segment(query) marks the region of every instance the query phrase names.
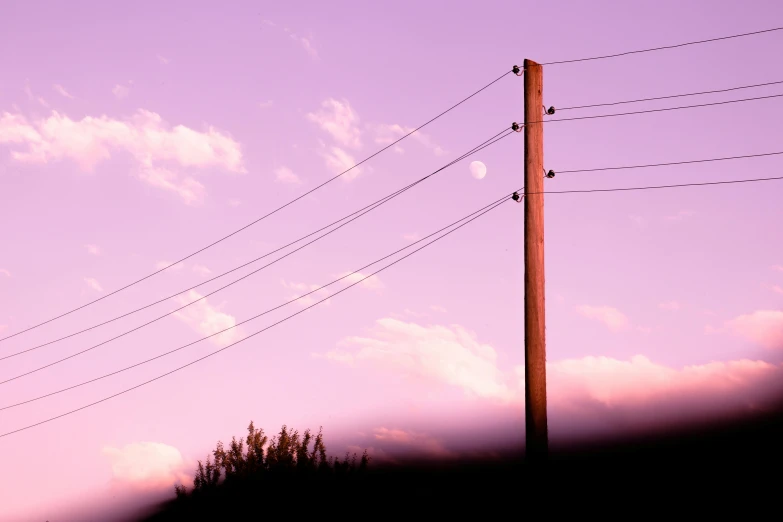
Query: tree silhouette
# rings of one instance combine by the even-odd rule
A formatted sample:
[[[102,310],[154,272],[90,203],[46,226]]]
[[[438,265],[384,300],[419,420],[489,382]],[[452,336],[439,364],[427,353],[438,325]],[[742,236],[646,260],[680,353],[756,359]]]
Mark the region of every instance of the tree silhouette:
[[[370,460],[366,449],[357,463],[358,455],[346,453],[344,460],[328,457],[322,427],[315,436],[308,428],[302,434],[283,425],[279,433],[270,440],[261,429],[256,429],[252,420],[247,429],[248,433],[244,440],[233,437],[227,449],[220,440],[212,453],[203,461],[199,460],[191,492],[183,485],[175,485],[176,499],[182,503],[191,498],[204,498],[216,493],[221,489],[243,491],[256,490],[273,484],[281,485],[291,478],[321,478],[349,476],[366,471]]]

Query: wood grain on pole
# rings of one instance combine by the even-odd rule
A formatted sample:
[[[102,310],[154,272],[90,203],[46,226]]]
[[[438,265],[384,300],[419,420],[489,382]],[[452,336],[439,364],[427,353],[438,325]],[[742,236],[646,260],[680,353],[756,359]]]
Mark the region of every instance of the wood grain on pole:
[[[547,458],[548,448],[547,406],[546,395],[545,298],[544,259],[544,193],[543,130],[543,67],[532,60],[524,60],[524,152],[525,156],[524,191],[524,256],[525,272],[524,276],[525,294],[525,397],[526,419],[526,451],[529,460],[539,462]]]

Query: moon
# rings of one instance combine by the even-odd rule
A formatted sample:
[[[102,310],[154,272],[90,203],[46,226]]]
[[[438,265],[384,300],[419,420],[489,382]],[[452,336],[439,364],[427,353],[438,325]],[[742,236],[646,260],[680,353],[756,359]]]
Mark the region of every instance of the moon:
[[[476,179],[482,179],[486,176],[487,170],[486,165],[479,161],[473,161],[470,165],[470,171],[472,175]]]

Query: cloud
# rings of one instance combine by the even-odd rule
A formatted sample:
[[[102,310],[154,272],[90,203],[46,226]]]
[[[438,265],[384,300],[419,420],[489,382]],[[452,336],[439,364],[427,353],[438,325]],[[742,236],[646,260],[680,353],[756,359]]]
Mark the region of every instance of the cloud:
[[[727,322],[725,326],[731,332],[768,349],[783,349],[783,311],[769,310],[759,310],[752,313],[739,316]]]
[[[120,85],[121,84],[116,84],[112,90],[112,92],[116,98],[121,99],[127,98],[129,94],[130,90],[128,87]]]
[[[27,96],[30,101],[36,101],[42,106],[47,108],[50,106],[45,99],[39,96],[34,96],[28,80],[25,85],[25,92]]]
[[[615,430],[627,428],[658,427],[669,421],[691,421],[701,415],[725,414],[730,411],[763,408],[783,392],[783,365],[754,360],[713,361],[681,367],[666,366],[641,354],[623,360],[604,356],[590,356],[547,362],[547,384],[550,418],[561,425],[556,429],[571,433],[595,428]],[[430,381],[434,385],[461,389],[485,401],[480,407],[500,406],[524,409],[524,366],[515,366],[506,371],[501,371],[493,348],[482,344],[462,327],[424,326],[389,318],[376,321],[376,329],[367,337],[349,337],[342,340],[338,349],[316,356],[355,368],[359,371],[389,371]],[[405,441],[407,434],[385,430],[381,439]]]
[[[138,442],[125,445],[121,448],[105,447],[101,451],[111,462],[112,477],[114,481],[136,488],[147,489],[156,489],[169,488],[174,485],[182,483],[189,484],[192,480],[192,475],[185,470],[185,464],[181,454],[177,448],[166,444],[154,442]]]
[[[486,175],[487,171],[485,164],[479,161],[472,161],[469,166],[471,174],[474,178],[479,180],[483,179]]]
[[[212,273],[210,269],[205,266],[201,265],[194,265],[192,268],[193,272],[201,276],[206,276]]]
[[[666,216],[664,219],[671,222],[676,222],[681,221],[685,218],[695,215],[695,212],[691,211],[681,211],[674,215]]]
[[[58,84],[54,84],[53,89],[62,96],[70,99],[74,99],[74,96],[69,93],[62,85]]]
[[[352,156],[342,149],[338,147],[334,147],[327,148],[322,146],[321,154],[325,161],[328,168],[333,171],[336,175],[343,174],[341,177],[345,182],[349,182],[357,178],[362,172],[362,168],[355,166],[357,162]]]
[[[352,273],[346,272],[334,276],[335,278],[339,278],[347,276],[344,280],[349,284],[353,284],[362,281],[358,286],[372,290],[382,290],[385,286],[378,277],[376,274],[369,277],[367,275],[360,272]]]
[[[229,205],[233,207],[237,207],[241,205],[241,201],[237,199],[230,199],[228,202]]]
[[[431,150],[439,157],[447,152],[443,148],[433,141],[431,137],[421,131],[414,132],[416,128],[403,126],[396,124],[368,124],[369,128],[375,132],[375,142],[379,144],[390,144],[407,135],[419,142],[422,145]],[[401,150],[397,152],[402,152],[402,148]]]
[[[179,271],[184,267],[184,263],[180,262],[173,266],[171,266],[173,262],[167,261],[158,261],[155,265],[155,270],[162,270],[170,266],[172,267],[167,270],[174,271]]]
[[[2,274],[6,276],[7,277],[11,277],[11,273],[7,269],[1,268],[0,269],[0,274]]]
[[[276,26],[276,24],[269,20],[265,19],[261,21],[263,22],[263,23],[269,26]]]
[[[308,38],[302,37],[298,37],[298,41],[303,48],[312,58],[317,59],[318,57],[318,52],[313,46],[312,42]],[[294,38],[297,39],[296,35],[290,35]]]
[[[4,113],[0,117],[0,143],[27,146],[27,151],[13,150],[11,154],[16,161],[30,163],[46,163],[67,159],[77,162],[83,170],[92,171],[98,163],[110,159],[112,151],[123,151],[131,154],[137,160],[137,177],[153,186],[175,192],[188,204],[200,203],[204,196],[204,185],[189,177],[185,177],[158,163],[166,163],[188,168],[220,167],[231,172],[245,173],[240,145],[229,136],[210,126],[201,132],[182,125],[171,127],[156,113],[140,109],[133,117],[121,120],[106,116],[96,117],[87,116],[77,121],[55,111],[47,118],[30,124],[23,115]]]
[[[298,176],[295,174],[288,168],[283,165],[275,170],[276,180],[283,183],[290,184],[297,184],[297,185],[302,183]]]
[[[627,329],[629,326],[629,322],[625,315],[615,308],[604,306],[593,306],[583,305],[576,308],[578,312],[586,318],[595,320],[601,322],[612,331],[617,332]]]
[[[775,265],[771,267],[774,270],[778,271],[783,272],[783,265]]]
[[[604,357],[589,357],[565,360],[547,364],[548,403],[553,407],[577,409],[593,408],[597,404],[610,409],[632,409],[647,406],[646,414],[655,413],[655,405],[667,401],[684,403],[694,399],[712,399],[717,405],[725,398],[742,391],[743,395],[735,396],[742,401],[748,401],[764,387],[780,377],[783,366],[775,365],[762,361],[742,360],[686,366],[678,369],[655,363],[640,354],[625,361]],[[519,389],[524,390],[524,367],[517,367],[516,372],[520,379]]]
[[[321,129],[330,134],[337,143],[347,147],[357,149],[362,146],[361,139],[361,131],[358,126],[359,118],[355,111],[351,107],[348,101],[344,99],[340,100],[330,98],[322,102],[321,106],[321,110],[315,113],[308,113],[307,118],[321,127]]]
[[[288,289],[297,292],[287,299],[290,300],[299,299],[296,301],[300,306],[307,307],[331,294],[326,288],[318,290],[322,285],[288,282],[284,280],[281,280],[281,284]],[[323,304],[328,305],[331,303],[330,299],[326,299]],[[304,295],[309,293],[309,295],[304,296]]]
[[[672,311],[677,311],[681,309],[681,304],[676,301],[672,301],[668,302],[658,304],[660,309]]]
[[[98,292],[103,292],[102,288],[96,279],[92,278],[84,278],[84,280],[90,288]]]
[[[642,226],[646,224],[646,220],[642,217],[637,215],[629,215],[629,218],[638,226]]]
[[[405,234],[401,237],[407,241],[412,242],[418,241],[422,237],[417,233],[412,233],[410,234]]]
[[[158,61],[163,65],[165,65],[169,64],[170,60],[166,58],[159,54],[157,56]]]
[[[101,254],[101,250],[99,246],[91,244],[85,245],[85,246],[89,254],[93,255],[97,255],[96,256]]]
[[[266,100],[268,101],[261,102],[259,103],[259,107],[263,109],[265,109],[273,106],[274,104],[275,103],[271,100]]]
[[[446,313],[447,311],[446,309],[441,306],[435,305],[430,306],[430,308],[434,311],[442,313]]]
[[[780,294],[783,294],[783,287],[776,285],[772,287],[772,289],[773,291]]]
[[[208,299],[204,299],[174,314],[178,318],[188,325],[196,332],[205,337],[236,325],[236,318],[209,305]],[[209,338],[213,343],[222,346],[232,343],[238,336],[238,329],[231,329],[219,335]],[[183,296],[176,297],[176,301],[182,306],[202,298],[198,292],[190,290],[187,297]]]
[[[138,178],[154,187],[160,188],[177,194],[183,201],[186,205],[196,205],[200,204],[204,201],[206,191],[204,185],[191,177],[179,177],[177,173],[164,167],[155,167],[148,161],[144,161],[138,171]]]
[[[428,456],[439,457],[448,457],[453,455],[447,450],[439,440],[423,433],[419,433],[400,429],[389,429],[385,427],[380,427],[373,430],[373,439],[378,443],[394,446],[420,454]],[[388,455],[388,451],[382,451],[382,455]]]
[[[480,397],[507,400],[512,399],[512,390],[508,388],[501,373],[496,366],[496,352],[491,346],[478,342],[475,335],[461,326],[423,326],[390,318],[377,320],[375,329],[370,337],[347,337],[340,342],[339,346],[358,347],[355,351],[339,349],[328,352],[320,357],[354,366],[368,363],[374,366],[394,372],[462,388],[466,393]]]

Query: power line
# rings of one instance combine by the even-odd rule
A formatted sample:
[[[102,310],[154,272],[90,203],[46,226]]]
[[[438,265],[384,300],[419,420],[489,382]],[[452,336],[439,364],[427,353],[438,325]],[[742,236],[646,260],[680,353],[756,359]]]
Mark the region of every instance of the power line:
[[[210,353],[200,358],[132,387],[81,407],[24,427],[0,435],[0,438],[32,428],[72,414],[129,392],[167,376],[223,351],[282,323],[328,300],[396,264],[445,237],[508,201],[510,197],[506,195],[478,214],[455,228],[404,256],[390,263],[358,281],[299,311],[286,317],[281,320],[220,349]]]
[[[346,225],[352,221],[392,199],[400,194],[471,155],[493,144],[511,134],[507,128],[498,133],[434,172],[352,213],[300,238],[241,265],[193,286],[141,307],[98,324],[16,353],[2,357],[0,357],[0,361],[14,357],[55,343],[94,329],[128,316],[185,293],[258,261],[284,249],[357,214],[362,213],[342,225],[280,258],[208,294],[185,305],[189,306],[239,281],[248,277],[307,246]],[[182,307],[167,314],[171,314],[182,309]],[[167,317],[165,315],[151,322]]]
[[[476,151],[481,150],[513,133],[513,130],[488,143],[484,142],[483,146],[477,147],[429,175],[386,198],[380,203],[356,216],[337,227],[311,241],[265,265],[197,299],[132,329],[126,331],[114,337],[68,356],[5,380],[0,381],[0,385],[19,379],[55,365],[97,348],[147,326],[173,314],[230,286],[258,272],[338,230],[346,225],[394,198],[421,182]]]
[[[775,152],[717,158],[713,158],[662,163],[625,166],[608,167],[585,169],[565,170],[557,171],[558,174],[567,173],[589,172],[615,170],[630,169],[667,166],[699,163],[741,159],[779,155],[783,155],[783,151]]]
[[[652,186],[602,189],[570,190],[564,191],[545,191],[539,193],[547,194],[589,193],[598,192],[605,192],[628,191],[655,189],[686,187],[730,184],[745,183],[778,180],[783,180],[783,176],[778,177],[758,178],[752,179],[736,180],[712,182],[707,182],[683,184]],[[534,194],[538,193],[530,193],[530,195]]]
[[[99,377],[53,392],[31,399],[4,407],[0,407],[0,411],[23,405],[91,383],[142,365],[188,347],[242,325],[322,290],[330,286],[415,245],[477,214],[479,214],[465,223],[466,224],[500,205],[508,199],[509,195],[506,195],[492,203],[402,248],[331,282],[294,299],[258,314],[235,325],[149,359]],[[783,180],[783,176],[777,177],[711,182],[622,188],[557,191],[544,191],[543,194],[559,194],[626,191],[671,188],[731,184],[778,180]],[[311,307],[338,294],[359,283],[431,244],[454,231],[454,229],[446,234],[423,246],[397,261],[370,275],[323,300],[316,303]],[[246,338],[222,349],[207,355],[206,358],[246,339]],[[184,366],[179,369],[199,361],[198,360]],[[538,193],[529,193],[525,195],[532,195]],[[284,321],[293,316],[288,316]],[[261,332],[257,332],[249,337]]]
[[[472,217],[478,214],[480,215],[508,200],[511,194],[506,194],[501,198],[462,218],[410,244],[372,262],[346,275],[336,279],[318,288],[258,314],[234,325],[164,353],[132,365],[87,381],[24,401],[7,406],[0,407],[0,411],[10,409],[77,388],[120,373],[153,361],[193,345],[210,338],[224,333],[263,316],[324,289],[338,282],[348,278],[399,253]]]
[[[570,121],[603,118],[630,115],[668,111],[693,108],[712,106],[751,101],[766,99],[783,97],[783,94],[772,95],[733,100],[692,105],[680,106],[665,108],[620,113],[586,116],[580,117],[562,118],[551,120],[543,120],[529,123],[540,123]]]
[[[558,107],[557,111],[571,110],[589,108],[626,104],[675,98],[692,96],[726,92],[772,85],[783,84],[783,80],[736,87],[723,89],[697,92],[656,97],[638,99],[623,101],[585,105],[566,107]]]
[[[552,65],[588,61],[611,58],[641,53],[670,49],[705,43],[713,42],[730,39],[761,34],[766,33],[783,30],[783,26],[769,29],[734,35],[715,38],[688,42],[679,44],[650,48],[613,54],[586,58],[566,60],[543,63],[540,65]]]
[[[17,336],[75,312],[98,302],[154,276],[216,245],[278,212],[328,184],[388,149],[451,111],[499,81],[513,72],[508,70],[502,75],[431,119],[348,169],[340,173],[294,199],[235,231],[186,256],[175,262],[150,274],[96,299],[57,316],[8,336],[0,338],[0,342]]]

